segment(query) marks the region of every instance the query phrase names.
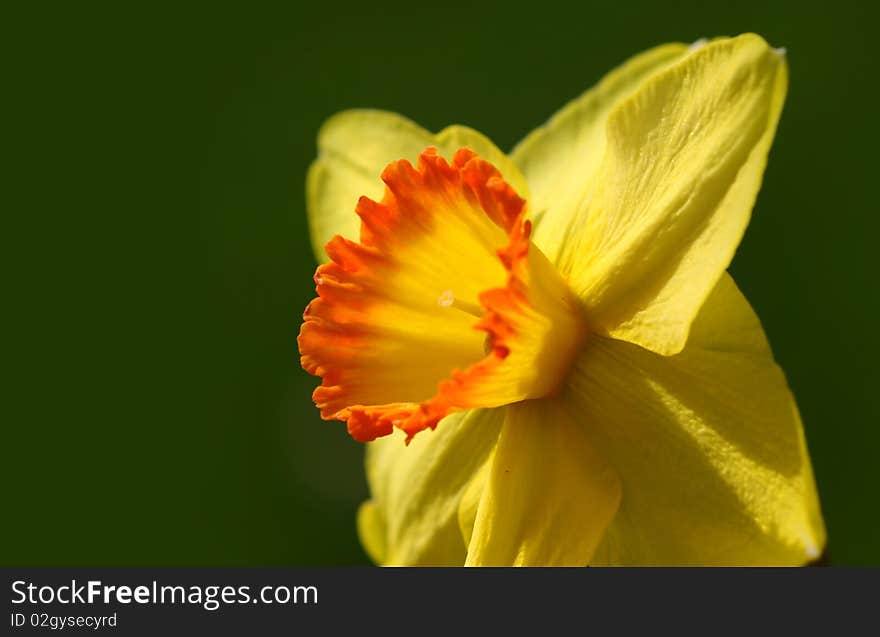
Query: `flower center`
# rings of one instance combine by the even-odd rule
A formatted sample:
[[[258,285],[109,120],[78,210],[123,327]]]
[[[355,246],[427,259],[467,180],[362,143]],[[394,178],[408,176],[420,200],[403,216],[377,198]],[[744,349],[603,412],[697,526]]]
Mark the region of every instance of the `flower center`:
[[[558,388],[586,334],[577,301],[547,258],[530,241],[531,226],[524,202],[493,166],[465,148],[458,151],[450,165],[430,148],[421,155],[416,168],[404,160],[390,164],[381,176],[388,187],[381,203],[362,197],[355,208],[362,221],[360,243],[337,236],[325,246],[331,261],[319,267],[315,275],[318,297],[307,307],[298,341],[304,369],[323,378],[313,397],[325,419],[345,420],[352,436],[365,442],[390,433],[395,426],[406,432],[408,440],[420,430],[434,428],[445,415],[463,409],[497,406],[548,395]]]

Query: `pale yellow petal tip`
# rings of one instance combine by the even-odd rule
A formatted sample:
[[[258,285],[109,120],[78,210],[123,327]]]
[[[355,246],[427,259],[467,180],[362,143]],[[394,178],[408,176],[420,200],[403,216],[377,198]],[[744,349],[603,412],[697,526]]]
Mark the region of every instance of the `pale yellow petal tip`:
[[[802,538],[802,543],[804,554],[803,565],[809,565],[821,559],[825,551],[826,541],[824,527],[817,530],[810,530],[805,532]]]
[[[702,37],[690,44],[688,48],[689,52],[693,52],[698,50],[704,47],[709,42],[708,38]]]
[[[822,552],[817,544],[811,543],[807,543],[805,549],[805,554],[807,558],[807,561],[811,562],[814,561],[820,557]]]
[[[693,53],[704,48],[708,45],[717,42],[729,40],[748,39],[755,39],[759,40],[769,47],[766,41],[761,35],[753,33],[745,33],[731,38],[725,37],[711,38],[702,37],[691,43],[688,47],[688,52]],[[784,47],[778,47],[776,48],[770,47],[780,57],[785,58],[788,50]]]
[[[807,503],[806,507],[798,512],[799,520],[791,520],[787,536],[794,551],[794,558],[795,562],[800,559],[800,564],[805,565],[811,564],[822,557],[826,547],[827,537],[824,523],[814,501]]]
[[[357,531],[363,548],[371,560],[378,565],[383,565],[386,560],[386,543],[384,522],[378,509],[371,499],[360,504],[357,515]]]
[[[827,532],[823,521],[817,508],[813,514],[812,523],[810,528],[804,532],[803,541],[805,558],[805,563],[810,564],[820,559],[827,550]]]

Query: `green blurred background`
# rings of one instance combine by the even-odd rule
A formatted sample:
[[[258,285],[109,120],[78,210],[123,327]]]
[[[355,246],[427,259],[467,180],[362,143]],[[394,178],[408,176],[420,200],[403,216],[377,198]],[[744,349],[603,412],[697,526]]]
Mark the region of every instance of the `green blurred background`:
[[[354,534],[355,509],[366,496],[361,447],[338,424],[321,422],[309,399],[316,381],[300,370],[295,342],[302,310],[313,294],[313,267],[304,212],[304,178],[321,121],[343,108],[376,107],[401,112],[433,131],[456,122],[480,129],[506,149],[625,58],[657,43],[752,31],[787,49],[791,68],[790,92],[752,224],[733,264],[733,274],[759,313],[800,403],[829,530],[832,564],[880,564],[878,376],[877,231],[877,11],[865,3],[544,2],[525,3],[379,3],[220,7],[61,6],[7,19],[9,136],[7,263],[8,290],[7,389],[3,468],[6,487],[0,562],[7,564],[347,565],[368,563]]]

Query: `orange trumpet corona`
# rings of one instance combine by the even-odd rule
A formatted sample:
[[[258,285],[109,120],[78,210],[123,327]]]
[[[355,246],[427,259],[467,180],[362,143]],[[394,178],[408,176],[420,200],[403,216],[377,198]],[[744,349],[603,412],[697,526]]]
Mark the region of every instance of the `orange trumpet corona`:
[[[496,406],[548,394],[556,388],[584,334],[578,305],[555,269],[529,240],[531,229],[526,204],[493,166],[468,149],[459,149],[449,164],[431,147],[421,154],[415,168],[406,159],[391,163],[381,174],[387,188],[381,203],[361,196],[355,209],[362,222],[359,243],[336,235],[324,248],[332,261],[319,267],[315,275],[317,297],[307,307],[298,341],[303,369],[323,379],[312,396],[324,419],[344,420],[352,437],[367,442],[401,428],[410,440],[417,432],[434,427],[445,415],[463,409]]]

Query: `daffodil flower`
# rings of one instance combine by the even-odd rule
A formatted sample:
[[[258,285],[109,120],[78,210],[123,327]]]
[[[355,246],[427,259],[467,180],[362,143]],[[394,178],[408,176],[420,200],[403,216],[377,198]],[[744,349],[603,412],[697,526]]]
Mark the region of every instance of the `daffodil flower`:
[[[364,547],[377,563],[390,565],[802,564],[820,556],[826,535],[798,410],[755,314],[726,271],[747,225],[785,97],[788,76],[784,55],[754,34],[690,46],[674,44],[656,47],[628,61],[525,138],[508,156],[477,131],[454,125],[435,135],[392,113],[366,110],[344,112],[327,121],[319,134],[319,154],[306,180],[313,244],[330,258],[315,273],[318,297],[307,307],[299,339],[303,367],[323,380],[313,395],[324,419],[344,420],[352,437],[368,442],[366,466],[372,497],[359,511],[358,528]]]

